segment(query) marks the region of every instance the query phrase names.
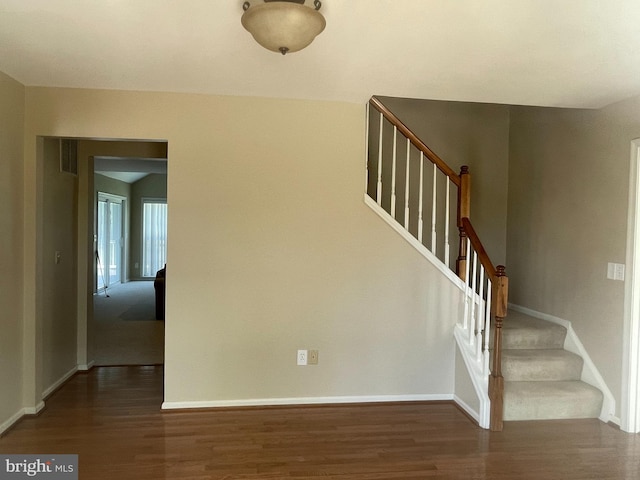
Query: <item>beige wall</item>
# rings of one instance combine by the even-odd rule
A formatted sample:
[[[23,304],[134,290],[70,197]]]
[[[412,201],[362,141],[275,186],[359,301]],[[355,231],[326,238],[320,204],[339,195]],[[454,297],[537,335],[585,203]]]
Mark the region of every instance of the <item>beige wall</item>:
[[[169,261],[172,266],[167,282],[166,399],[171,402],[358,395],[454,393],[454,354],[451,315],[459,306],[449,284],[362,204],[362,180],[364,115],[361,106],[337,103],[146,93],[27,88],[24,157],[24,231],[20,231],[22,201],[20,159],[22,86],[0,75],[2,110],[17,114],[1,117],[0,142],[10,161],[2,163],[2,222],[15,228],[3,229],[0,236],[17,254],[3,257],[15,279],[0,291],[2,309],[20,317],[20,280],[24,274],[24,405],[33,405],[45,381],[37,375],[38,323],[44,319],[38,265],[48,261],[39,237],[45,224],[42,194],[45,166],[38,158],[38,135],[96,138],[132,138],[168,140],[171,156],[169,183]],[[462,149],[478,160],[472,166],[476,196],[472,216],[476,220],[478,209],[497,233],[504,220],[503,210],[485,206],[500,203],[479,184],[486,168],[498,172],[491,193],[509,171],[509,204],[506,254],[511,282],[511,301],[571,321],[619,403],[620,393],[623,283],[606,280],[606,262],[624,263],[630,140],[640,137],[639,98],[594,112],[512,107],[509,142],[504,142],[510,116],[501,107],[468,115],[477,120],[466,128],[475,140]],[[80,232],[89,232],[92,183],[87,177],[89,168],[81,174]],[[0,337],[3,352],[20,359],[20,324],[3,315],[8,334]],[[295,367],[296,348],[319,348],[320,366]],[[0,420],[15,412],[16,398],[2,389]],[[1,379],[20,389],[14,363],[8,370],[0,366]],[[489,135],[504,139],[501,145],[478,147]],[[448,162],[447,141],[440,147],[424,138]],[[495,165],[472,152],[493,151]],[[504,241],[499,234],[489,242],[499,252]],[[509,145],[509,169],[503,165],[504,145]],[[449,107],[436,103],[428,108],[451,113]],[[469,391],[463,381],[455,390]]]
[[[60,152],[59,139],[47,139],[43,141],[44,190],[43,233],[43,253],[42,278],[43,286],[42,361],[43,371],[42,384],[43,392],[51,388],[77,365],[77,314],[76,309],[77,239],[77,177],[60,171]],[[60,261],[56,264],[56,252],[60,253]]]
[[[23,160],[24,96],[24,86],[0,72],[0,272],[0,363],[0,431],[5,423],[22,408],[22,381],[23,349],[22,324],[23,310],[22,306],[23,216]]]
[[[506,259],[507,204],[509,157],[509,107],[504,105],[408,99],[381,97],[381,101],[440,157],[455,171],[459,172],[461,166],[468,165],[472,176],[471,220],[495,265],[504,264]],[[457,251],[457,236],[454,237],[452,250]]]
[[[620,414],[624,283],[607,279],[607,262],[625,263],[630,152],[630,142],[640,136],[640,98],[635,98],[598,110],[572,110],[514,107],[511,115],[510,166],[507,258],[510,278],[510,300],[517,304],[571,321],[575,330],[616,398],[618,415]]]
[[[364,108],[358,105],[335,103],[168,94],[28,88],[26,132],[27,198],[37,197],[36,150],[31,139],[38,135],[107,138],[163,139],[169,141],[169,233],[166,338],[166,400],[171,402],[306,397],[453,394],[454,359],[451,313],[459,307],[452,287],[362,203]],[[294,365],[297,348],[319,348],[321,365],[304,367]],[[28,229],[36,230],[37,218],[35,206],[27,208]],[[38,282],[27,268],[27,297],[35,291]],[[33,255],[39,246],[29,242],[27,254]]]
[[[132,184],[131,215],[130,230],[131,234],[130,239],[130,271],[133,278],[140,278],[142,261],[142,204],[143,198],[167,199],[167,174],[151,174]]]

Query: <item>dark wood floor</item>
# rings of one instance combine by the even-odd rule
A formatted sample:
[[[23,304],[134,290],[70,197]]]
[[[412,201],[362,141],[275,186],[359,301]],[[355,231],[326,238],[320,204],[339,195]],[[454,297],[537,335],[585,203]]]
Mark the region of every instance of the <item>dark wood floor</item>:
[[[626,434],[596,420],[506,423],[503,433],[490,433],[475,426],[452,404],[408,404],[219,410],[176,412],[161,412],[163,367],[102,367],[74,377],[47,401],[47,408],[37,418],[26,418],[0,439],[0,453],[46,454],[78,453],[80,463],[80,478],[88,480],[115,479],[307,479],[316,477],[359,480],[370,479],[636,479],[640,478],[640,436]]]

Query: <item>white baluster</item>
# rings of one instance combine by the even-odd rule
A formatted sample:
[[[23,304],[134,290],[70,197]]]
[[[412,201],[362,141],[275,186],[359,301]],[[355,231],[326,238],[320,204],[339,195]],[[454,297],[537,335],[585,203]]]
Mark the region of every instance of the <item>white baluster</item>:
[[[481,360],[482,348],[482,333],[484,329],[485,325],[484,318],[485,310],[483,302],[484,302],[484,286],[486,281],[484,267],[481,263],[480,268],[479,282],[478,303],[478,319],[477,324],[478,328],[477,339],[477,349],[476,353],[478,362]]]
[[[489,350],[490,339],[491,333],[491,313],[492,291],[492,285],[491,280],[488,276],[487,281],[487,297],[485,305],[485,322],[484,331],[485,329],[484,338],[484,350],[487,351]]]
[[[379,130],[379,137],[378,160],[377,185],[377,192],[376,196],[377,204],[381,207],[382,201],[382,178],[383,156],[383,129],[384,117],[382,113],[380,113]]]
[[[489,359],[490,357],[489,346],[491,335],[491,318],[492,286],[490,278],[488,276],[487,281],[487,299],[485,305],[485,316],[484,339],[484,349],[483,356],[484,362],[483,369],[485,377],[489,376],[490,364]]]
[[[366,169],[365,178],[365,193],[368,194],[369,188],[369,150],[370,122],[369,118],[370,112],[370,104],[367,102],[365,110],[366,110],[366,117],[365,122],[366,120],[365,137],[365,164]]]
[[[395,220],[396,214],[396,174],[397,152],[397,128],[398,127],[394,126],[393,141],[392,169],[392,179],[391,202],[391,209],[390,214]]]
[[[469,304],[470,296],[469,273],[469,260],[465,264],[465,299],[464,322],[464,329],[467,329],[469,324]],[[467,260],[469,255],[470,249],[470,241],[468,237],[466,241],[467,243]]]
[[[471,345],[475,339],[476,321],[476,309],[477,295],[476,291],[477,281],[477,253],[474,249],[473,258],[473,266],[471,282],[471,292],[472,298],[470,319],[469,340]]]
[[[423,152],[420,152],[420,173],[419,190],[418,223],[418,240],[422,245],[423,235],[423,189],[424,177],[423,173],[424,167],[424,156]]]
[[[449,241],[450,205],[450,181],[448,175],[446,178],[446,189],[445,212],[445,253],[444,262],[449,268],[450,264],[450,245]]]
[[[431,232],[432,236],[431,241],[431,249],[433,254],[436,255],[436,217],[437,195],[437,190],[436,181],[437,169],[435,164],[433,164],[433,187],[432,210],[432,227]]]
[[[406,144],[406,164],[405,187],[405,205],[404,222],[404,226],[407,231],[409,230],[409,192],[410,162],[410,141],[407,137]]]

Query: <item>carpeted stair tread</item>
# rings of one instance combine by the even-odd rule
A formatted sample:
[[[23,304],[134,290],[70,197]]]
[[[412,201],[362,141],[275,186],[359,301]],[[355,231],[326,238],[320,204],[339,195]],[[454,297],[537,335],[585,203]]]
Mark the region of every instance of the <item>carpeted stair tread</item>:
[[[583,364],[582,357],[562,349],[512,349],[503,351],[502,373],[506,381],[559,381],[580,380]]]
[[[510,310],[503,324],[503,349],[563,349],[566,334],[566,330],[563,326],[531,317],[525,314],[515,311]]]
[[[603,404],[603,395],[600,390],[581,381],[584,360],[578,355],[564,350],[564,344],[567,333],[565,327],[552,322],[537,319],[511,309],[503,325],[503,339],[502,372],[505,380],[504,403],[504,420],[537,420],[583,418],[598,418]]]
[[[504,420],[533,420],[579,418],[597,418],[601,410],[603,399],[602,393],[596,388],[581,381],[510,381],[505,383],[504,400]]]

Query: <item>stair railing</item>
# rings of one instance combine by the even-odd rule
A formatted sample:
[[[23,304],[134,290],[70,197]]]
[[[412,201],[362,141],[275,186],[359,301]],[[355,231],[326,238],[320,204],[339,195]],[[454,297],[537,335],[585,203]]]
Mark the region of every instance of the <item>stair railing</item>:
[[[410,241],[426,251],[433,262],[439,262],[442,270],[454,272],[462,280],[465,301],[463,313],[456,326],[455,336],[480,400],[479,423],[481,427],[502,430],[504,381],[501,372],[502,324],[506,315],[508,280],[503,266],[494,267],[470,220],[470,196],[471,176],[467,166],[463,166],[459,175],[450,167],[376,97],[371,97],[367,118],[367,144],[368,152],[366,189],[370,206],[380,214],[388,216],[387,220]],[[451,230],[458,230],[457,257],[453,268],[451,260]]]

